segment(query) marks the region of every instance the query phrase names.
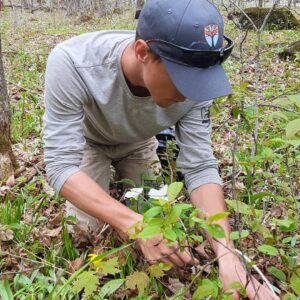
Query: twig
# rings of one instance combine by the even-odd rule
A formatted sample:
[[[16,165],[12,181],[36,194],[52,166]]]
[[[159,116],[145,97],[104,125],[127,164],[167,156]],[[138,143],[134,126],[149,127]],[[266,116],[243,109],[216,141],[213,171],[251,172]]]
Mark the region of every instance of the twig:
[[[195,258],[193,253],[191,249],[192,249],[192,248],[189,241],[187,230],[181,218],[179,218],[180,222],[183,227],[184,232],[186,237],[186,240],[188,244],[189,248],[189,252],[193,260],[194,262],[195,260]]]
[[[290,109],[277,105],[269,104],[258,104],[259,107],[269,107],[282,110],[298,115],[300,115],[300,113]]]
[[[237,207],[238,208],[239,206],[239,204],[237,200],[236,193],[236,189],[235,182],[236,184],[235,175],[235,171],[236,163],[235,165],[236,159],[236,154],[240,128],[242,119],[240,115],[238,117],[238,123],[237,128],[235,134],[235,138],[232,151],[232,175],[231,179],[232,187],[232,197],[235,201],[236,199]],[[238,229],[240,235],[240,230],[239,226],[240,218],[239,210],[240,209],[236,209],[239,211],[235,214],[234,215],[234,223],[235,229]]]
[[[7,83],[11,85],[13,85],[19,88],[20,89],[27,91],[28,93],[34,96],[37,96],[42,97],[42,96],[41,92],[29,89],[16,83],[12,82],[13,81],[6,80]]]
[[[256,265],[252,265],[252,266],[255,270],[260,276],[267,285],[270,290],[272,291],[273,295],[277,297],[277,296],[274,291],[272,287],[272,286],[268,280]],[[243,257],[246,261],[250,263],[252,262],[251,259],[240,251],[236,249],[235,250],[239,255],[243,256]]]

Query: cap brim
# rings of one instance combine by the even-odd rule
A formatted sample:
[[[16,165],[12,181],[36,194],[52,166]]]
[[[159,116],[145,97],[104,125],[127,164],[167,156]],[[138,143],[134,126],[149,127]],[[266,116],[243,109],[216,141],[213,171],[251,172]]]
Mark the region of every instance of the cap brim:
[[[222,66],[220,64],[216,65],[206,68],[199,68],[176,64],[162,57],[163,62],[170,77],[172,81],[181,94],[187,98],[191,100],[198,101],[204,101],[214,99],[223,96],[227,95],[232,94],[232,90],[230,84]]]

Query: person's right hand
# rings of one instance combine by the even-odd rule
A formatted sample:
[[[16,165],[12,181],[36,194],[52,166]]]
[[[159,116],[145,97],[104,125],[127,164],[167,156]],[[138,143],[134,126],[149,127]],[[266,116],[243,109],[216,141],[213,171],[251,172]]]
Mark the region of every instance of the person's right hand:
[[[169,263],[178,267],[183,267],[188,264],[192,264],[196,263],[186,248],[183,252],[180,252],[178,243],[175,243],[174,246],[168,247],[166,242],[163,238],[161,234],[150,239],[144,240],[139,239],[137,242],[143,253],[148,262],[152,264],[159,262]]]

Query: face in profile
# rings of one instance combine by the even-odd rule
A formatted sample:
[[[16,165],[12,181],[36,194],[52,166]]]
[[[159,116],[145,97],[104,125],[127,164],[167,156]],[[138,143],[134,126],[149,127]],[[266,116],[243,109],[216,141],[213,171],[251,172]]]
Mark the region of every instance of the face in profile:
[[[179,92],[171,80],[167,72],[163,63],[160,59],[155,59],[153,55],[144,65],[143,72],[143,77],[145,85],[157,105],[161,107],[168,107],[176,103],[185,101],[185,97]]]

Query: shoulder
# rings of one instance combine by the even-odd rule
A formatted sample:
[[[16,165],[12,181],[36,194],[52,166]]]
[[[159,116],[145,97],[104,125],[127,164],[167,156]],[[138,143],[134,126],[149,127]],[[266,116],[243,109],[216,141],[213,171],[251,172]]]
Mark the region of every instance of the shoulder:
[[[135,31],[123,30],[108,30],[102,31],[92,32],[73,37],[57,45],[57,47],[63,50],[69,57],[74,65],[75,68],[88,68],[109,63],[115,59],[116,54],[123,43],[127,41],[133,40],[135,35]]]

